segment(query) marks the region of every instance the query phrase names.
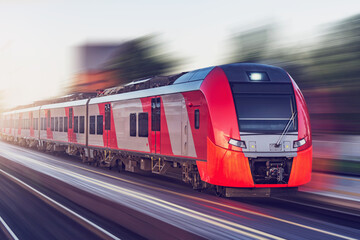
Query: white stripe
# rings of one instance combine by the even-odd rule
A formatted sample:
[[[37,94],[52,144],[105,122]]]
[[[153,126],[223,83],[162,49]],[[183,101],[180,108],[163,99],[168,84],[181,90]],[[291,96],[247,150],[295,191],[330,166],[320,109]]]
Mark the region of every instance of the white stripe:
[[[33,191],[45,198],[56,205],[64,209],[70,213],[74,215],[84,221],[88,224],[105,234],[111,238],[121,240],[109,232],[97,225],[89,220],[85,218],[73,211],[59,203],[47,196],[30,186],[22,181],[6,172],[1,169],[0,170],[0,171],[9,177],[22,184]]]
[[[18,238],[6,223],[0,215],[0,221],[3,225],[14,240],[19,240]]]

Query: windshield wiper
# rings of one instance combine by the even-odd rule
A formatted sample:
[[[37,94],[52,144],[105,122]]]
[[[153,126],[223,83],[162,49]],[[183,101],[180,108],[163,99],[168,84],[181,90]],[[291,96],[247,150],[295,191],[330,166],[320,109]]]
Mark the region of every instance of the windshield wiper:
[[[287,124],[284,129],[281,135],[275,145],[276,147],[280,146],[280,144],[284,136],[286,135],[290,128],[291,124],[294,120],[297,114],[297,111],[296,111],[292,113],[292,115],[287,123]]]

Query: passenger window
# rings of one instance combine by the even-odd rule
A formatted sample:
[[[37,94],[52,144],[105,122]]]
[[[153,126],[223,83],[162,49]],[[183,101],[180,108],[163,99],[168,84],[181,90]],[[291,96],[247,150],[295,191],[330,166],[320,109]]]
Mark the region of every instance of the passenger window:
[[[97,115],[97,135],[103,135],[103,116],[101,115]]]
[[[72,129],[72,125],[73,125],[72,123],[73,119],[72,121],[73,117],[73,109],[71,108],[69,108],[69,129]]]
[[[78,120],[78,116],[74,116],[74,133],[78,133],[78,125],[79,127]]]
[[[63,117],[59,117],[59,132],[63,132]]]
[[[131,113],[130,116],[130,136],[136,137],[136,113]]]
[[[85,120],[84,122],[85,119],[84,116],[80,116],[80,127],[79,131],[80,133],[84,133]]]
[[[58,125],[59,127],[59,122],[58,117],[55,117],[55,131],[58,131],[59,130]]]
[[[111,126],[111,105],[109,104],[105,104],[105,130],[110,130]]]
[[[54,125],[55,127],[54,117],[51,117],[51,131],[54,131],[55,130]]]
[[[89,133],[91,134],[95,134],[95,116],[90,116],[90,120],[89,123],[90,121]]]
[[[196,109],[194,113],[195,121],[195,129],[199,129],[200,120],[200,116],[199,109]]]
[[[148,113],[139,113],[138,118],[139,119],[138,126],[139,131],[138,134],[139,137],[148,137]]]
[[[64,132],[68,132],[68,117],[64,117]]]

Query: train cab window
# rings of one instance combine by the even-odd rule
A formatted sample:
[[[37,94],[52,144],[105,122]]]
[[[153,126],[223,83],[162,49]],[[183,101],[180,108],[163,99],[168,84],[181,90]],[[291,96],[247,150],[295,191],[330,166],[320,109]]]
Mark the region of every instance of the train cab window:
[[[91,134],[95,134],[95,116],[90,116],[89,123],[90,127],[89,125],[89,133]]]
[[[55,129],[55,124],[54,117],[51,117],[51,131],[54,131]]]
[[[73,122],[72,118],[73,120],[73,109],[71,108],[69,108],[69,129],[72,129],[72,124],[73,126],[72,120]]]
[[[195,120],[194,118],[195,122],[194,120],[195,124],[195,129],[199,129],[200,125],[199,126],[200,122],[200,116],[199,109],[196,109],[194,112],[194,116]]]
[[[84,116],[80,116],[80,120],[79,133],[84,133],[85,123],[85,117]]]
[[[103,115],[97,115],[97,135],[103,135]]]
[[[148,113],[139,113],[138,116],[139,121],[138,122],[138,136],[141,137],[148,137]]]
[[[38,124],[39,126],[38,118],[35,118],[35,130],[38,130]]]
[[[40,118],[40,130],[44,130],[43,127],[43,118]]]
[[[295,98],[292,93],[286,94],[256,94],[258,93],[246,94],[242,93],[234,95],[235,105],[238,118],[239,127],[241,132],[256,133],[281,133],[288,123],[296,108]],[[293,132],[297,131],[297,117],[294,121],[288,128],[288,132]]]
[[[154,131],[160,131],[160,125],[161,109],[161,105],[160,107],[161,102],[160,98],[153,98],[151,102],[151,130]]]
[[[59,118],[57,117],[55,117],[55,131],[59,131]]]
[[[131,113],[130,116],[130,136],[136,137],[136,113]]]
[[[111,126],[111,105],[109,104],[105,104],[105,130],[110,130]]]
[[[78,120],[78,116],[74,116],[74,133],[78,133],[78,125],[79,127]]]
[[[68,117],[64,117],[64,132],[68,132]]]
[[[59,117],[59,132],[63,132],[63,117]]]

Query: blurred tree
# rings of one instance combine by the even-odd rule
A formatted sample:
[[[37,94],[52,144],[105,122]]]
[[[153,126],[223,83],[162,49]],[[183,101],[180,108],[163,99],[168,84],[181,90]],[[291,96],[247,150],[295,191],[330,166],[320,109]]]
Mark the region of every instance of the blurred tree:
[[[351,89],[356,88],[360,89],[360,28],[360,15],[359,15],[337,22],[328,28],[321,41],[311,53],[310,57],[312,62],[307,66],[307,70],[311,76],[313,76],[318,85],[324,86],[339,87],[339,90],[343,90],[350,87]]]
[[[271,64],[282,67],[289,72],[301,88],[306,96],[315,132],[352,133],[360,133],[360,29],[360,14],[352,17],[342,20],[326,26],[325,31],[320,32],[320,37],[317,43],[311,46],[301,45],[289,45],[285,46],[281,45],[282,39],[276,39],[274,34],[277,26],[271,25],[266,25],[262,27],[236,35],[233,40],[234,45],[232,53],[229,59],[232,62],[254,62]]]
[[[234,48],[232,51],[232,54],[230,58],[230,62],[262,62],[267,59],[267,54],[271,45],[271,40],[275,26],[274,24],[269,24],[254,29],[239,33],[233,37],[232,41]]]
[[[161,44],[156,40],[155,36],[151,36],[146,36],[138,38],[125,42],[110,61],[108,63],[106,67],[109,70],[113,70],[119,80],[119,84],[123,84],[136,79],[167,73],[179,62],[163,52]]]
[[[323,119],[334,119],[335,126],[333,127],[336,132],[343,133],[345,132],[353,134],[360,133],[360,47],[360,14],[352,17],[339,21],[327,27],[326,31],[322,36],[320,43],[314,49],[310,54],[310,60],[309,64],[305,66],[308,74],[311,78],[302,79],[308,89],[315,87],[323,92],[327,92],[328,96],[327,101],[331,103],[332,108],[327,113],[314,115],[314,117],[319,117]]]

